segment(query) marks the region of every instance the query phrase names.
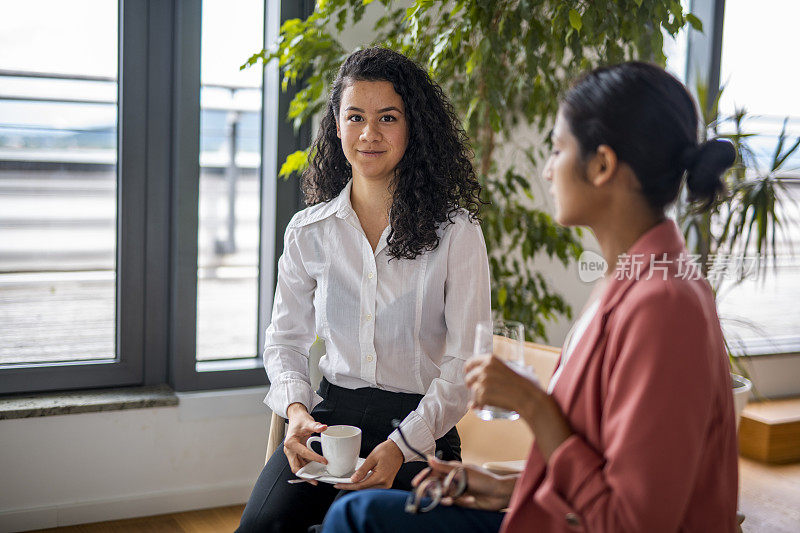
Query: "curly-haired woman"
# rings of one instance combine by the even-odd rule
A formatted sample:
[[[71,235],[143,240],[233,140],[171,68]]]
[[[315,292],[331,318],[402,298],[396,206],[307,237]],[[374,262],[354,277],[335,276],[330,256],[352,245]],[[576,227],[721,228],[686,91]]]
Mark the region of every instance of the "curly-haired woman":
[[[469,398],[462,367],[471,353],[475,324],[490,318],[489,270],[485,245],[476,217],[482,201],[466,137],[442,89],[413,61],[389,49],[373,48],[355,52],[340,65],[301,184],[309,207],[294,216],[286,231],[271,324],[267,331],[264,360],[271,386],[266,402],[274,412],[289,419],[283,448],[275,452],[262,470],[242,517],[239,531],[302,531],[320,522],[340,489],[355,490],[371,487],[409,488],[411,479],[425,466],[392,428],[392,419],[402,419],[401,428],[410,445],[429,454],[438,449],[448,460],[460,460],[460,441],[454,426],[466,411]],[[347,485],[287,484],[307,462],[326,460],[305,445],[310,435],[338,423],[362,428],[361,456],[367,458]],[[308,352],[317,335],[326,344],[326,354],[319,363],[324,380],[315,394],[308,376]]]

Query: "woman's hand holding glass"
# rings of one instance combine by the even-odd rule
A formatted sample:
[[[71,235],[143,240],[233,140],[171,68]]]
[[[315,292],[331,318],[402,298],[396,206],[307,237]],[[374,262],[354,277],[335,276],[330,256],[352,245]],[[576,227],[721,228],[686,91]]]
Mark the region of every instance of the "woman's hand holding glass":
[[[521,323],[509,321],[498,321],[496,322],[481,322],[476,325],[474,341],[473,359],[483,360],[490,358],[520,374],[526,374],[534,383],[537,379],[532,369],[526,365],[524,357],[524,328]],[[473,395],[473,406],[476,410],[476,415],[483,420],[502,419],[516,420],[520,416],[515,408],[510,408],[489,402],[482,401],[478,402]]]
[[[472,357],[465,365],[465,382],[471,391],[471,399],[470,409],[483,409],[487,406],[513,412],[518,413],[524,418],[529,406],[539,395],[546,394],[534,381],[522,375],[494,354]]]
[[[479,409],[486,405],[516,411],[536,435],[536,443],[546,460],[573,433],[570,425],[557,402],[534,381],[518,373],[494,355],[472,357],[465,365],[465,381],[472,394],[470,408]]]

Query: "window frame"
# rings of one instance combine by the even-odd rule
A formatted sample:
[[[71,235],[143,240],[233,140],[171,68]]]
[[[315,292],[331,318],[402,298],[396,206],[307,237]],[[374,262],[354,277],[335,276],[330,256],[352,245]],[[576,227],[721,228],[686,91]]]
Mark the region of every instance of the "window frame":
[[[261,359],[264,331],[270,320],[273,295],[277,279],[277,261],[282,252],[284,231],[291,217],[303,205],[297,179],[277,180],[277,169],[289,154],[309,146],[310,128],[306,126],[295,132],[291,124],[284,119],[296,89],[281,93],[277,66],[273,63],[263,69],[261,130],[262,162],[260,173],[261,209],[260,219],[261,237],[259,245],[258,320],[256,355],[252,360],[244,359],[253,368],[235,368],[243,362],[240,358],[228,364],[220,362],[221,370],[199,371],[196,358],[197,318],[197,225],[199,201],[199,166],[201,1],[193,0],[176,4],[174,82],[176,103],[172,143],[175,147],[172,173],[176,188],[182,193],[173,195],[172,211],[174,215],[172,258],[172,325],[170,339],[173,355],[169,381],[176,390],[186,391],[264,385],[268,382]],[[264,10],[266,43],[277,36],[278,26],[288,19],[309,16],[313,11],[313,2],[266,0]],[[276,145],[270,145],[270,139],[276,139]],[[279,16],[280,24],[272,23]]]
[[[686,86],[695,97],[697,83],[701,80],[707,83],[708,90],[708,101],[713,102],[719,92],[725,0],[690,0],[690,11],[702,21],[705,32],[700,32],[690,27],[688,33],[686,69],[685,76]]]

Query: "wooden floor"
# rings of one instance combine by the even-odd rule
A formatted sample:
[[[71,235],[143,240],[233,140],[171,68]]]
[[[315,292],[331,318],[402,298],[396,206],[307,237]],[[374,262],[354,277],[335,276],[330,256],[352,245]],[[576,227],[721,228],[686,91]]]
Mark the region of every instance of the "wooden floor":
[[[746,516],[743,528],[744,533],[796,533],[800,531],[800,463],[785,465],[768,465],[740,457],[740,509]]]
[[[244,505],[233,506],[156,516],[72,526],[41,530],[39,532],[78,533],[132,533],[136,532],[157,533],[218,533],[233,532],[238,525],[241,514],[244,509]]]
[[[740,462],[740,509],[746,517],[743,527],[744,533],[797,533],[800,529],[800,463],[785,465],[768,465],[742,458]],[[237,527],[244,505],[133,519],[41,530],[45,532],[72,533],[131,533],[136,532],[159,533],[221,533],[234,531]]]

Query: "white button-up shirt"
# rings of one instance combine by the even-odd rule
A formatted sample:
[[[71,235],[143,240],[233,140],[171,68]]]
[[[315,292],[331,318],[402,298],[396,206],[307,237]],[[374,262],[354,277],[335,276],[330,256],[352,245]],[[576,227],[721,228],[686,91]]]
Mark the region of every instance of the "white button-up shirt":
[[[285,233],[284,251],[278,265],[278,278],[271,323],[266,333],[264,363],[271,385],[265,401],[275,413],[285,417],[288,405],[300,401],[310,412],[322,399],[311,388],[308,369],[308,351],[318,335],[327,349],[319,364],[322,375],[332,384],[352,389],[367,387],[425,395],[418,406],[400,425],[411,445],[425,453],[433,453],[436,440],[452,428],[465,413],[470,395],[464,383],[463,364],[472,354],[475,324],[490,320],[489,270],[485,243],[479,225],[470,221],[466,211],[461,211],[439,229],[440,243],[435,250],[423,253],[413,260],[388,258],[386,244],[389,228],[384,231],[374,253],[350,203],[351,180],[336,199],[301,210],[290,222]],[[401,449],[407,461],[415,457],[395,431],[389,436]]]

